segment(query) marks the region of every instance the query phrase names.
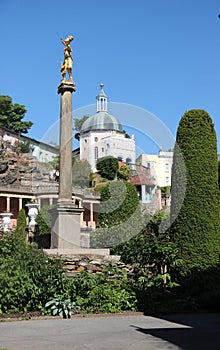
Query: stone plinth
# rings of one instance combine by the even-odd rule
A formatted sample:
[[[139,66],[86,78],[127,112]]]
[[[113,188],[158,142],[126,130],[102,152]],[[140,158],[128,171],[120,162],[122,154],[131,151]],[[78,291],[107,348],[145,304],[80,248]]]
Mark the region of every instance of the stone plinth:
[[[84,208],[77,208],[74,204],[58,203],[56,207],[50,210],[50,213],[52,217],[51,243],[51,249],[59,248],[60,249],[76,249],[80,248],[80,215]]]

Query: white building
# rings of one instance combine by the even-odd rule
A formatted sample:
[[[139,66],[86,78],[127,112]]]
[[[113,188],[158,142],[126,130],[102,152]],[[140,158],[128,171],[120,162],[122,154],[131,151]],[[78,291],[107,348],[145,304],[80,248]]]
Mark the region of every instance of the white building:
[[[97,110],[96,114],[88,118],[83,125],[80,132],[80,159],[86,159],[90,164],[93,172],[96,172],[96,164],[98,159],[107,156],[112,156],[116,158],[120,161],[128,164],[135,163],[135,142],[134,137],[130,138],[126,138],[120,121],[114,116],[110,115],[108,112],[108,98],[103,89],[103,84],[100,84],[100,94],[96,97],[97,103]]]
[[[57,148],[51,145],[45,143],[23,135],[19,135],[18,133],[11,131],[3,127],[0,127],[0,147],[2,142],[3,143],[7,144],[8,142],[10,145],[15,146],[20,142],[28,143],[30,146],[31,152],[34,157],[40,162],[50,162],[54,160],[55,158],[59,156],[59,148]]]
[[[139,164],[144,166],[150,169],[151,175],[152,176],[156,179],[157,186],[161,187],[170,186],[171,186],[171,177],[173,158],[173,150],[171,149],[167,151],[162,151],[162,149],[161,148],[158,155],[145,154],[141,154],[136,160],[136,164]]]

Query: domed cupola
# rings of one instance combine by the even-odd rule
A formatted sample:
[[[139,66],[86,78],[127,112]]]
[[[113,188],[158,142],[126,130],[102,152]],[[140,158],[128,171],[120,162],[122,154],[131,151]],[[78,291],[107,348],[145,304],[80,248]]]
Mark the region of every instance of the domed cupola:
[[[124,132],[121,124],[117,118],[113,116],[108,113],[108,98],[103,89],[104,85],[102,82],[100,85],[100,90],[99,94],[96,98],[97,104],[97,110],[96,114],[88,118],[83,124],[81,130],[81,135],[90,131],[115,131],[120,133]]]
[[[103,86],[104,88],[104,84],[102,82],[100,85],[100,90],[99,94],[96,98],[97,102],[97,113],[100,112],[107,112],[108,108],[107,109],[108,98],[104,91]]]

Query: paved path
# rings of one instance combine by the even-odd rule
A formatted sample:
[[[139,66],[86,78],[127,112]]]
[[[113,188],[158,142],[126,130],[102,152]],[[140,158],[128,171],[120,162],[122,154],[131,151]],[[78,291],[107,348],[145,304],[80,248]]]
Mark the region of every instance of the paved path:
[[[5,347],[12,350],[42,350],[46,349],[57,350],[139,350],[173,349],[200,350],[220,350],[220,314],[194,314],[192,315],[178,315],[159,318],[140,315],[124,316],[109,316],[77,318],[72,318],[68,320],[60,319],[38,320],[3,322],[0,323],[0,347]]]

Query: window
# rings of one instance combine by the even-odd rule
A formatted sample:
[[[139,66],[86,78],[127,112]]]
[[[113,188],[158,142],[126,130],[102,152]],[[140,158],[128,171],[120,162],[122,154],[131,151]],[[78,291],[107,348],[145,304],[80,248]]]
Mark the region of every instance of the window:
[[[165,170],[168,171],[169,171],[169,163],[166,163],[165,166]]]
[[[169,177],[166,177],[166,185],[169,185]]]
[[[98,141],[98,137],[96,137],[94,139],[96,143]]]
[[[94,149],[94,155],[96,161],[98,158],[98,148],[97,145]]]
[[[126,158],[126,164],[131,164],[131,159],[130,158]]]
[[[122,162],[122,157],[120,155],[118,158],[119,163],[120,162]]]
[[[104,152],[104,148],[102,146],[102,152]]]

